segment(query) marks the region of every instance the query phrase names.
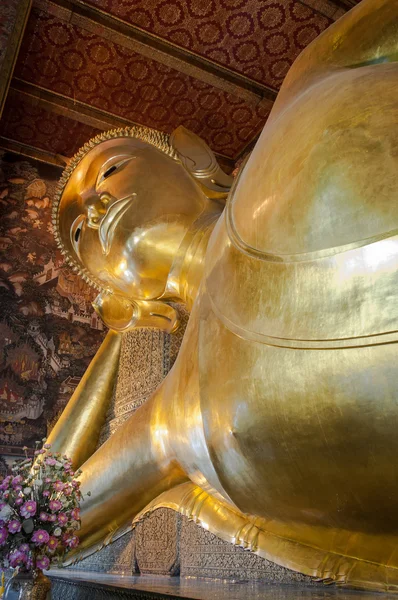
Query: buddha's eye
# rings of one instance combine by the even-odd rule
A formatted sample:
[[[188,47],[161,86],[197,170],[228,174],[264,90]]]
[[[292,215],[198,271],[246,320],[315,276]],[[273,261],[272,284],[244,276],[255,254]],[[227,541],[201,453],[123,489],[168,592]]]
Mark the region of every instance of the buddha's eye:
[[[116,172],[120,170],[125,164],[136,157],[134,156],[129,156],[127,157],[119,157],[118,161],[107,167],[105,171],[101,170],[99,174],[97,182],[97,186],[104,182],[106,180],[112,175]]]
[[[117,170],[117,165],[113,165],[105,172],[103,176],[103,180],[107,178],[109,176],[116,170]]]
[[[73,223],[71,227],[71,242],[74,249],[77,255],[79,256],[79,243],[81,239],[82,231],[84,224],[85,219],[84,215],[80,215]]]

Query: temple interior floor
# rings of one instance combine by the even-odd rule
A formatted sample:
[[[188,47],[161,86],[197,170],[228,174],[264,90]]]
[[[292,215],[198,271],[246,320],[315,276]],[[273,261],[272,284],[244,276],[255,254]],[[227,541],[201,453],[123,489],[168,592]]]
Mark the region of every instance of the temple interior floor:
[[[263,581],[227,581],[204,579],[140,575],[136,576],[128,576],[55,569],[48,572],[53,582],[52,600],[106,600],[135,598],[144,599],[154,599],[227,600],[374,600],[393,597],[393,595],[346,590],[333,586],[325,586],[321,584],[307,585],[285,584],[268,584]]]

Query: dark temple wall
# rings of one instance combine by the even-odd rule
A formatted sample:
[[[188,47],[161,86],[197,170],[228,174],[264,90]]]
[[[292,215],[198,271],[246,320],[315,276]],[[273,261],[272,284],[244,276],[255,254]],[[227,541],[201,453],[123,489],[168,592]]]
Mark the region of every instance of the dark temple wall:
[[[35,440],[41,439],[46,435],[48,422],[52,422],[66,404],[103,339],[105,332],[90,304],[96,294],[71,272],[61,267],[62,259],[53,239],[51,216],[51,200],[62,169],[30,159],[0,151],[0,455],[21,455],[23,445],[33,449]]]

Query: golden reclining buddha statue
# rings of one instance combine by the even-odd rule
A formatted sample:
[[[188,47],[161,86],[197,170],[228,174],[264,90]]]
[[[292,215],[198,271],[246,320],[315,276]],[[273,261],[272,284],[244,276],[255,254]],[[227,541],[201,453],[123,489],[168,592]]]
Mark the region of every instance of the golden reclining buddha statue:
[[[223,207],[232,179],[222,172],[209,148],[195,135],[180,127],[170,136],[139,127],[107,132],[88,142],[65,170],[53,208],[57,239],[68,259],[99,292],[97,307],[111,331],[51,436],[54,447],[72,454],[76,466],[82,466],[82,490],[92,492],[82,503],[81,552],[89,553],[119,536],[149,511],[164,505],[186,514],[222,538],[243,546],[281,565],[321,579],[366,589],[398,591],[398,384],[397,363],[398,319],[397,292],[398,106],[398,3],[391,0],[366,0],[333,25],[299,56],[289,73],[257,145],[235,181]],[[176,363],[155,394],[95,452],[99,429],[108,404],[123,331],[135,326],[157,326],[169,332],[179,325],[171,300],[184,302],[192,313]]]

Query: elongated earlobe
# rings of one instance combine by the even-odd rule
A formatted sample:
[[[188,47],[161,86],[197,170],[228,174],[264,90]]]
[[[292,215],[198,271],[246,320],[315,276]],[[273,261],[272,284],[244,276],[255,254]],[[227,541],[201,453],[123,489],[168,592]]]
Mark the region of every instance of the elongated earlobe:
[[[176,331],[179,325],[178,314],[174,308],[164,302],[153,300],[148,301],[134,300],[130,300],[121,295],[105,292],[101,292],[92,304],[95,310],[107,327],[113,331],[122,332],[126,332],[139,327],[152,327],[168,333],[172,333]]]
[[[220,199],[226,198],[233,183],[233,178],[225,173],[220,167],[214,154],[204,141],[198,136],[184,127],[180,126],[170,135],[170,143],[177,153],[179,158],[186,169],[202,188],[204,192],[209,198]]]

